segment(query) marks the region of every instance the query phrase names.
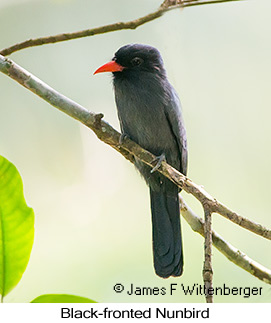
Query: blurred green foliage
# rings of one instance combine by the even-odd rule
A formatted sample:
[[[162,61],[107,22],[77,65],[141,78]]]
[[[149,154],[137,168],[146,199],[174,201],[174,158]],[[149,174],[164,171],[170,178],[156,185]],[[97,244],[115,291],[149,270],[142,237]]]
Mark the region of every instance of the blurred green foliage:
[[[4,297],[18,284],[23,274],[28,263],[33,243],[34,235],[34,213],[32,208],[28,207],[25,201],[23,193],[23,185],[20,175],[14,165],[0,155],[0,296]]]
[[[90,299],[83,297],[65,294],[45,294],[47,295],[42,295],[34,299],[31,303],[96,303],[96,302]]]

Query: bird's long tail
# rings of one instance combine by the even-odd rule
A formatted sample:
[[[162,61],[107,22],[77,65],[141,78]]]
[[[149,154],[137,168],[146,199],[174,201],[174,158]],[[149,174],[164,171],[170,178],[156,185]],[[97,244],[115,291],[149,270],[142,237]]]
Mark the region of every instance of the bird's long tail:
[[[153,247],[154,267],[157,275],[164,278],[171,276],[181,276],[183,269],[183,258],[182,241],[180,223],[180,212],[178,195],[178,191],[176,187],[176,194],[171,193],[171,194],[161,191],[155,191],[150,188],[152,218],[153,240]]]

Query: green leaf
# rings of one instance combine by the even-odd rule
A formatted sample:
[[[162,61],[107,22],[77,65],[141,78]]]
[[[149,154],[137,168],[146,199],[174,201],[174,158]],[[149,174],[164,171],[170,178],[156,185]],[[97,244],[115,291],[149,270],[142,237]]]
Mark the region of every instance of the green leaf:
[[[90,299],[83,297],[73,295],[65,294],[45,294],[38,297],[31,301],[31,303],[96,303],[96,302]]]
[[[20,175],[15,166],[2,156],[0,156],[0,294],[3,297],[9,293],[19,282],[25,270],[28,263],[33,243],[34,235],[34,213],[32,208],[28,207],[25,201],[23,193],[23,184]]]

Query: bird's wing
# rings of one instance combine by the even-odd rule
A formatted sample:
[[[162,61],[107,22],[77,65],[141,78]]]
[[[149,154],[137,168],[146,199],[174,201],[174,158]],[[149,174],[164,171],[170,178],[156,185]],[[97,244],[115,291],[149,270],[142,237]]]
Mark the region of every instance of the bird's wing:
[[[187,171],[187,143],[186,132],[182,116],[181,108],[181,104],[178,95],[172,86],[171,91],[170,99],[165,107],[165,112],[168,122],[179,148],[180,156],[180,169],[179,169],[182,174],[186,175]]]

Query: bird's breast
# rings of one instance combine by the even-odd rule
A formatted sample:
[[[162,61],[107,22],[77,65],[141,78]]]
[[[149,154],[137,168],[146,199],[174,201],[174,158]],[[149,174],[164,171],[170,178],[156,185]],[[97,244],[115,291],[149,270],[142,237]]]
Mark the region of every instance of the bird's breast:
[[[146,149],[156,155],[159,155],[163,153],[171,154],[171,151],[177,151],[176,143],[165,113],[166,95],[163,88],[158,85],[148,84],[148,82],[140,83],[139,85],[122,82],[122,84],[115,84],[115,96],[119,119],[121,124],[122,132],[128,135],[133,140]]]

